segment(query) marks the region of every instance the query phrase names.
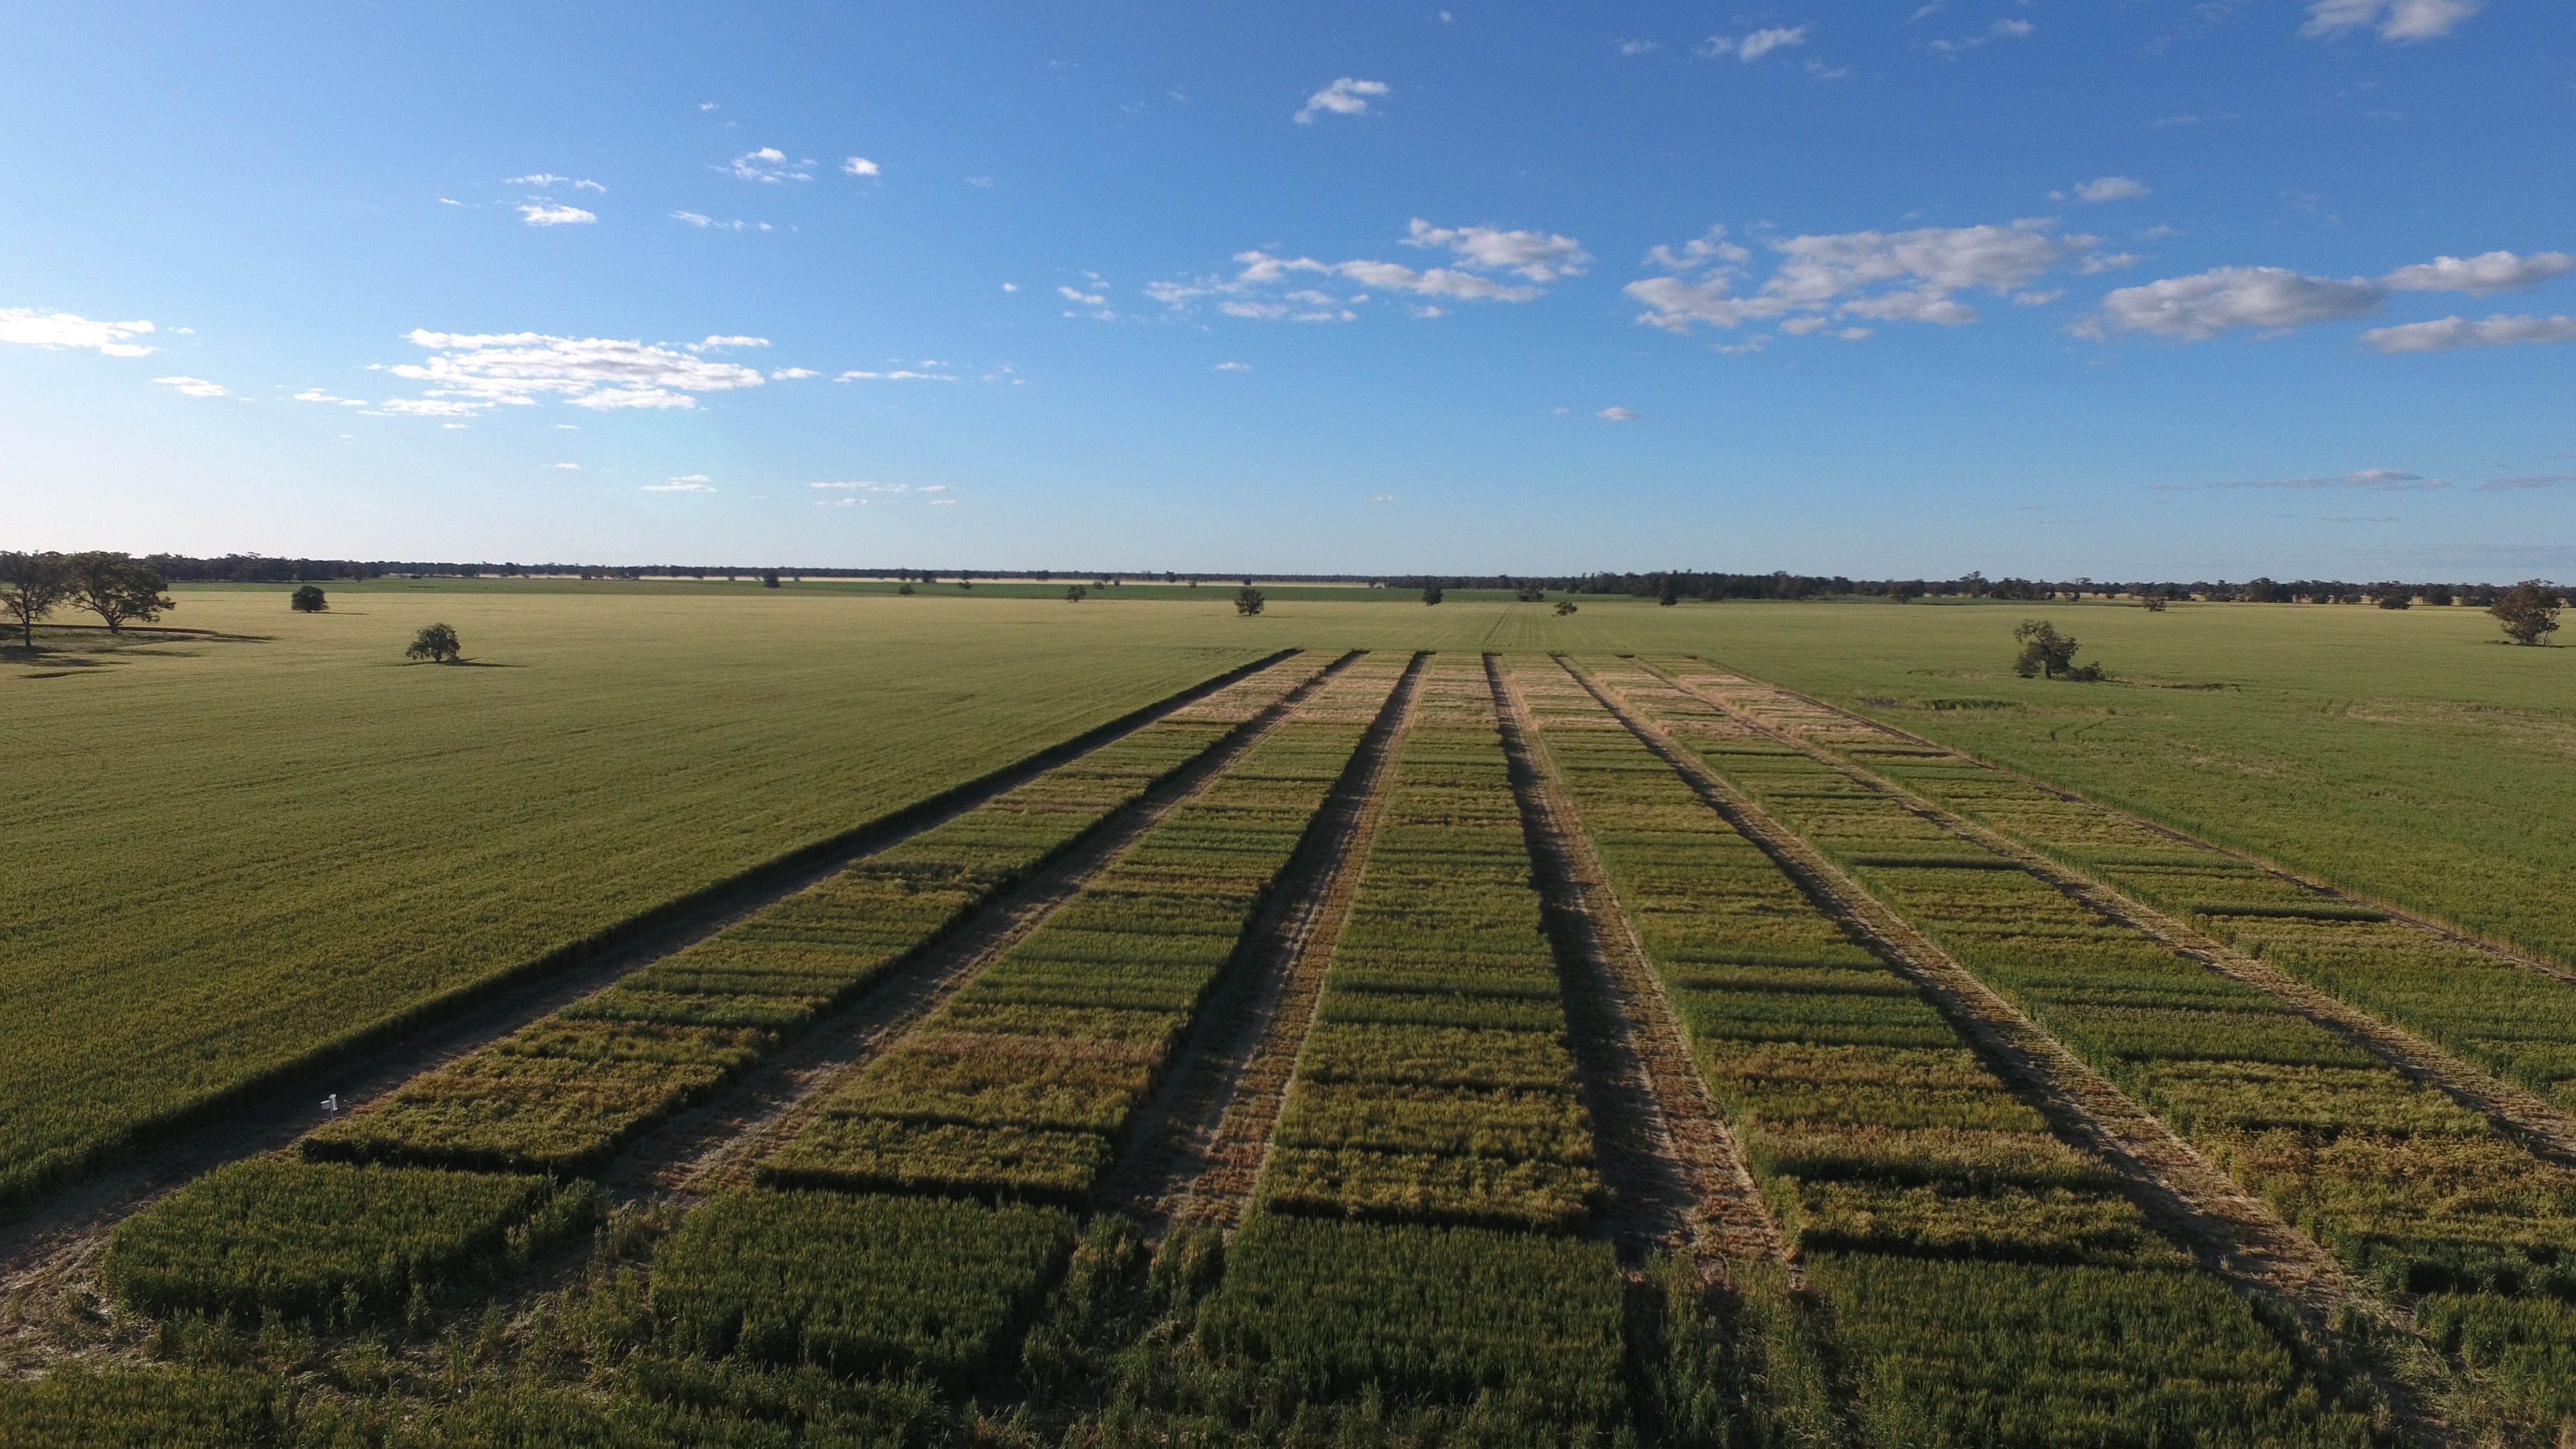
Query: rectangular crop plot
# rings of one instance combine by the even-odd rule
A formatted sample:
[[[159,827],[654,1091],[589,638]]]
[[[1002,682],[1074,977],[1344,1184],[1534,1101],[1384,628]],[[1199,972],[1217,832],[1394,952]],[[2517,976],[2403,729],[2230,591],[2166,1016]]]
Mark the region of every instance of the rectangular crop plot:
[[[842,1375],[922,1375],[962,1393],[998,1364],[1072,1250],[1076,1221],[1062,1210],[927,1198],[753,1189],[724,1194],[689,1216],[654,1252],[653,1305],[666,1344],[714,1358],[730,1354],[787,1365],[816,1364]]]
[[[296,1320],[346,1321],[401,1307],[415,1288],[434,1289],[508,1253],[525,1255],[589,1224],[600,1203],[587,1184],[564,1189],[548,1178],[257,1158],[217,1168],[120,1224],[109,1237],[101,1274],[118,1296],[144,1312],[230,1314],[254,1323],[269,1313]]]
[[[1317,1005],[1316,1022],[1292,1079],[1257,1196],[1271,1212],[1566,1231],[1581,1224],[1597,1191],[1590,1121],[1581,1102],[1553,957],[1545,937],[1523,827],[1481,657],[1442,655],[1428,662],[1418,688],[1414,719],[1393,765],[1379,826]]]
[[[325,1127],[304,1139],[302,1152],[317,1160],[379,1161],[570,1174],[595,1170],[637,1134],[726,1087],[742,1069],[823,1016],[857,999],[897,967],[1312,677],[1318,662],[1292,659],[1272,666],[873,856],[628,976],[485,1049],[406,1083],[380,1105]]]
[[[2368,1442],[2361,1421],[2326,1404],[2276,1331],[2154,1229],[2106,1162],[2051,1135],[2042,1116],[1994,1075],[1914,986],[1867,951],[1578,681],[1552,661],[1530,660],[1513,671],[1613,887],[1674,1002],[1711,1092],[1730,1120],[1765,1199],[1831,1310],[1820,1322],[1857,1398],[1851,1414],[1867,1443],[2147,1443]],[[1595,677],[1708,740],[1735,741],[1731,724],[1633,664],[1602,662]],[[1783,809],[1812,810],[1850,838],[1887,848],[1854,828],[1877,803],[1795,787]],[[1761,781],[1812,779],[1772,754],[1711,749],[1701,753],[1722,774],[1744,767]]]
[[[1082,1204],[1114,1162],[1130,1127],[1308,831],[1403,672],[1404,659],[1371,657],[1352,664],[1191,798],[1181,803],[1035,930],[825,1100],[815,1118],[760,1166],[762,1181],[783,1185],[958,1194]]]

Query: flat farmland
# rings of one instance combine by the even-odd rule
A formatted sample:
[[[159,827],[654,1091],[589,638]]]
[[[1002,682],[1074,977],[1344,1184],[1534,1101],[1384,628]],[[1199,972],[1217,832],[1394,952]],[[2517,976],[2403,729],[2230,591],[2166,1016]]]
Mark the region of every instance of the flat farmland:
[[[1000,766],[1281,647],[1270,636],[1193,627],[1182,610],[1082,612],[1030,603],[759,595],[726,597],[337,589],[330,613],[292,615],[280,591],[183,591],[171,623],[233,636],[139,647],[55,678],[9,678],[15,745],[0,800],[10,825],[0,850],[0,1188],[69,1171],[131,1130],[437,998],[509,971],[589,934]],[[457,627],[471,662],[461,669],[404,664],[403,642],[432,619]]]
[[[2042,605],[1536,603],[1283,586],[1250,618],[1220,588],[1041,598],[1023,589],[383,581],[301,619],[270,589],[190,592],[174,622],[212,631],[97,650],[9,676],[33,774],[11,775],[0,1138],[29,1200],[128,1133],[403,1014],[444,1020],[460,993],[611,928],[1017,761],[1024,769],[732,902],[721,923],[562,974],[563,998],[390,1076],[342,1114],[47,1239],[0,1284],[0,1442],[222,1445],[721,1444],[2342,1445],[2563,1446],[2576,1423],[2576,980],[2225,854],[2211,840],[2547,950],[2558,901],[2509,899],[2564,854],[2563,654],[2489,647],[2470,611]],[[2110,683],[2024,682],[2004,668],[2012,624],[2032,614],[2099,645]],[[402,665],[399,645],[430,618],[465,636],[467,668]],[[1798,688],[2032,776],[2036,785],[1784,692]],[[2191,831],[2171,836],[2057,787]]]

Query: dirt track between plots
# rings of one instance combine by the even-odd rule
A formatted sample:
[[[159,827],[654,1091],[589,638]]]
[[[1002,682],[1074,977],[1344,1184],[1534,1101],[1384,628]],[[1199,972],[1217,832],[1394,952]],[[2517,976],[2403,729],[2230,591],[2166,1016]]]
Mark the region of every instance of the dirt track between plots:
[[[1296,652],[1285,650],[1215,677],[868,827],[790,870],[771,874],[576,965],[491,996],[440,1021],[333,1064],[296,1075],[200,1127],[167,1135],[120,1164],[49,1195],[25,1213],[0,1223],[0,1294],[88,1259],[108,1227],[153,1199],[219,1165],[285,1147],[326,1119],[320,1098],[335,1093],[349,1107],[371,1100],[423,1072],[491,1043],[653,961],[669,956],[867,857],[951,820],[1045,772],[1120,739]]]
[[[982,910],[970,924],[922,953],[840,1016],[762,1065],[721,1098],[658,1127],[621,1154],[602,1181],[623,1197],[674,1196],[687,1203],[748,1180],[754,1163],[799,1132],[842,1078],[899,1038],[1028,936],[1175,810],[1219,777],[1359,656],[1340,658],[1267,709],[1228,740],[1157,786],[1066,855]]]
[[[1726,1259],[1788,1259],[1787,1249],[1697,1068],[1672,1005],[1607,879],[1517,684],[1495,655],[1486,662],[1561,973],[1571,1037],[1596,1135],[1599,1166],[1608,1200],[1604,1225],[1628,1259],[1654,1248],[1692,1253],[1705,1277],[1722,1277]]]
[[[1251,1201],[1293,1069],[1313,1022],[1318,996],[1362,872],[1427,657],[1416,653],[1382,706],[1346,774],[1320,812],[1287,881],[1250,934],[1251,943],[1184,1050],[1180,1065],[1139,1119],[1131,1146],[1105,1184],[1104,1201],[1143,1220],[1155,1234],[1173,1221],[1232,1229]]]

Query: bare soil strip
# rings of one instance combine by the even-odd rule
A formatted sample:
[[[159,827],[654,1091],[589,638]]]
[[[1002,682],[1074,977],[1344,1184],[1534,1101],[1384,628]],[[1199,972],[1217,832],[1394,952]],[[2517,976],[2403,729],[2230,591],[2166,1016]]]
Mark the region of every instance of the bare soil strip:
[[[1268,1157],[1289,1082],[1316,1017],[1322,987],[1363,875],[1405,736],[1411,725],[1427,655],[1417,653],[1379,724],[1361,750],[1367,758],[1358,788],[1346,798],[1350,813],[1335,822],[1337,834],[1330,866],[1312,885],[1289,923],[1295,939],[1281,943],[1286,969],[1264,972],[1270,990],[1241,1027],[1240,1062],[1190,1126],[1188,1149],[1177,1171],[1186,1184],[1167,1195],[1166,1222],[1233,1230],[1249,1207]]]
[[[1604,1225],[1626,1259],[1653,1249],[1691,1253],[1708,1279],[1723,1276],[1725,1260],[1760,1257],[1786,1262],[1787,1250],[1685,1042],[1676,1013],[1608,880],[1516,683],[1497,655],[1486,655],[1486,665],[1562,978],[1571,1039],[1594,1127],[1599,1169],[1609,1201]]]
[[[1283,650],[1206,680],[1106,724],[794,856],[793,864],[750,872],[736,888],[721,891],[574,964],[535,974],[352,1055],[284,1075],[200,1126],[164,1134],[125,1162],[51,1194],[23,1214],[0,1222],[0,1276],[57,1258],[157,1196],[225,1163],[284,1147],[325,1120],[321,1097],[335,1093],[345,1105],[371,1100],[415,1076],[486,1045],[638,969],[701,940],[876,853],[945,823],[1050,770],[1118,740],[1297,652]]]
[[[774,1057],[715,1102],[678,1116],[638,1139],[602,1176],[603,1185],[621,1197],[672,1196],[688,1203],[748,1180],[752,1164],[801,1129],[839,1079],[914,1026],[1032,932],[1171,813],[1220,776],[1360,655],[1353,651],[1293,690],[1216,748],[1155,788],[1075,849],[977,914],[977,918],[903,967],[839,1019]]]
[[[2392,1022],[2348,1004],[2153,907],[1811,741],[1799,730],[1778,726],[1747,710],[1728,692],[1704,690],[1656,669],[1667,681],[1859,783],[1894,798],[1920,817],[2004,856],[2090,909],[2273,997],[2292,1010],[2366,1049],[2416,1082],[2439,1090],[2470,1111],[2480,1113],[2542,1157],[2576,1166],[2576,1117],[2538,1095]],[[1747,679],[1746,685],[1770,691],[1848,724],[1912,742],[1912,737],[1802,696]],[[2208,843],[2150,823],[2159,834],[2205,848]],[[2329,889],[2327,897],[2359,905],[2357,899]],[[2519,956],[2495,953],[2520,965],[2532,965]],[[2451,933],[2453,941],[2482,948]]]
[[[1426,658],[1416,653],[1382,706],[1347,771],[1312,824],[1287,877],[1249,933],[1247,950],[1231,968],[1164,1085],[1139,1118],[1130,1145],[1104,1185],[1103,1202],[1143,1221],[1152,1237],[1174,1221],[1231,1229],[1248,1206],[1292,1070],[1314,1018],[1315,1003],[1359,879]]]

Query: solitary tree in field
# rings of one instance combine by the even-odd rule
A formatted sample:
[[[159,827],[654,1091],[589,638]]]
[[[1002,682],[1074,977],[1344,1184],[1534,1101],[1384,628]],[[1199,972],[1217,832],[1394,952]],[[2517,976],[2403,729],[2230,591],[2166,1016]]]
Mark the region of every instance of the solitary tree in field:
[[[327,611],[328,607],[325,591],[315,584],[305,584],[294,591],[290,598],[290,607],[294,612],[313,613]]]
[[[1543,602],[1545,598],[1544,590],[1535,585],[1525,584],[1515,589],[1515,600],[1521,602]]]
[[[2072,661],[2079,642],[2072,637],[2059,634],[2048,620],[2026,620],[2014,630],[2014,638],[2022,646],[2014,664],[2016,672],[2024,678],[2040,675],[2051,678],[2099,679],[2099,666],[2086,666],[2079,670]]]
[[[2559,627],[2557,620],[2561,601],[2556,591],[2538,580],[2525,580],[2491,604],[2488,612],[2498,619],[2504,631],[2516,644],[2530,646],[2544,645],[2547,636]]]
[[[1262,613],[1266,602],[1264,594],[1259,590],[1247,584],[1237,590],[1233,604],[1239,615],[1250,616]]]
[[[1657,601],[1660,606],[1677,606],[1680,600],[1678,583],[1666,579],[1661,588]]]
[[[420,630],[406,651],[406,657],[417,660],[425,659],[435,663],[450,663],[461,659],[461,642],[455,630],[445,623],[435,623]]]
[[[32,650],[32,626],[64,599],[69,586],[68,570],[60,553],[0,552],[0,607],[16,620],[22,632],[22,644]]]
[[[912,583],[904,580],[899,586],[897,593],[904,596],[914,595],[916,591]]]
[[[1560,617],[1575,614],[1579,607],[1570,599],[1559,599],[1554,606],[1554,613]]]
[[[176,603],[163,592],[164,580],[157,570],[114,552],[85,552],[70,556],[65,562],[70,602],[98,614],[113,634],[120,633],[124,621],[152,622]]]
[[[1444,595],[1442,587],[1436,583],[1426,583],[1422,592],[1422,602],[1426,605],[1437,605],[1443,602]]]
[[[1078,603],[1083,601],[1087,597],[1088,589],[1082,584],[1072,584],[1066,589],[1065,596],[1068,601]]]

